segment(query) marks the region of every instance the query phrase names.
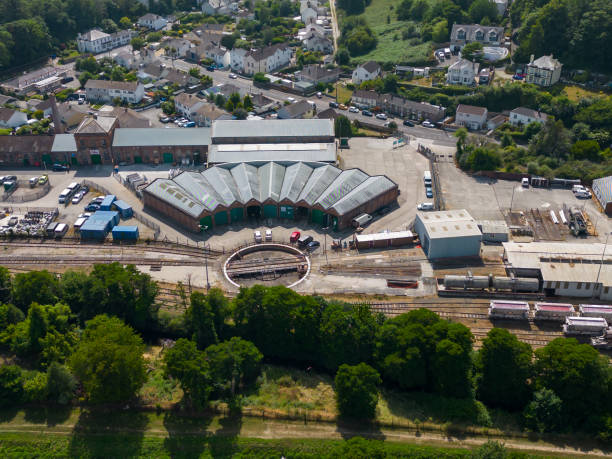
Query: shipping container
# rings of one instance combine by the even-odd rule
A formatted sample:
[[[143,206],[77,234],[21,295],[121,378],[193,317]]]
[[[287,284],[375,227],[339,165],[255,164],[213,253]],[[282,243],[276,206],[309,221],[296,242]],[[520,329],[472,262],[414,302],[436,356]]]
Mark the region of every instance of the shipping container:
[[[110,211],[112,210],[112,206],[114,202],[116,199],[115,195],[105,195],[104,199],[100,205],[100,210],[105,211]]]
[[[52,222],[47,226],[46,230],[47,236],[53,237],[55,233],[54,232],[59,223],[57,222]]]
[[[133,210],[131,206],[125,202],[121,200],[115,200],[113,204],[113,205],[119,213],[121,217],[121,218],[126,219],[131,218],[133,215]]]
[[[488,312],[490,318],[524,319],[528,319],[530,310],[528,302],[512,301],[502,301],[496,300],[490,302],[490,307]]]
[[[575,312],[574,308],[572,304],[539,302],[535,304],[535,319],[544,320],[565,321],[566,316],[567,317],[573,316]]]
[[[127,240],[134,241],[138,239],[139,235],[138,226],[115,226],[112,231],[112,235],[114,240]]]
[[[54,237],[57,238],[61,238],[67,233],[68,229],[68,225],[64,223],[59,223],[55,228],[54,233]]]
[[[81,226],[80,233],[82,239],[104,239],[107,235],[109,230],[108,226],[110,222],[109,221],[99,220],[97,221],[90,218]]]
[[[108,221],[110,226],[109,231],[113,227],[120,223],[120,219],[118,211],[107,211],[97,210],[90,218],[90,220],[103,221]]]
[[[612,322],[612,305],[598,305],[580,304],[579,307],[580,315],[584,317],[600,317],[605,319],[610,322]]]
[[[596,336],[601,335],[607,330],[607,322],[605,319],[598,317],[567,317],[564,325],[563,330],[566,335],[585,335]]]
[[[396,232],[387,232],[371,234],[358,234],[354,235],[354,240],[355,246],[359,249],[375,248],[396,247],[412,243],[414,240],[414,234],[410,231],[400,231]]]

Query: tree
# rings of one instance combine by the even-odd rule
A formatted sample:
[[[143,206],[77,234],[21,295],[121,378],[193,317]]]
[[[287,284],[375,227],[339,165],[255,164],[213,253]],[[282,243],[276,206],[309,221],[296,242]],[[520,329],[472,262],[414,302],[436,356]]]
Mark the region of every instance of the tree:
[[[481,171],[496,170],[501,166],[502,162],[500,154],[495,148],[482,147],[478,147],[473,149],[467,158],[467,164],[472,171]]]
[[[21,401],[23,394],[23,378],[21,369],[15,365],[4,365],[0,367],[0,407],[4,407],[19,404]]]
[[[102,20],[101,25],[103,31],[109,34],[117,32],[119,29],[117,25],[113,20],[109,18],[106,18]]]
[[[32,303],[28,312],[27,320],[28,322],[28,327],[29,351],[35,353],[40,352],[41,348],[40,339],[46,335],[48,326],[43,308],[36,303]]]
[[[170,114],[174,113],[175,109],[174,103],[170,101],[165,101],[161,103],[161,105],[162,111],[166,114]]]
[[[33,403],[42,402],[47,399],[47,392],[46,388],[47,382],[47,377],[46,373],[35,371],[25,372],[23,380],[23,394],[22,398],[24,403]]]
[[[119,21],[119,27],[124,30],[128,29],[132,27],[132,23],[130,19],[128,17],[124,16],[125,17],[121,17]]]
[[[600,148],[598,143],[594,140],[579,140],[572,145],[571,150],[571,155],[572,159],[577,160],[587,160],[597,162],[601,161],[600,152]]]
[[[233,49],[234,45],[236,41],[239,37],[239,35],[237,36],[233,34],[229,35],[223,35],[221,39],[221,45],[229,50]]]
[[[586,344],[579,344],[576,339],[557,338],[544,347],[536,350],[535,371],[534,384],[537,390],[546,388],[551,390],[561,399],[563,419],[568,426],[582,428],[607,408],[610,374],[607,361],[597,350]]]
[[[76,381],[70,372],[66,367],[61,365],[54,361],[47,369],[46,388],[47,395],[49,400],[61,404],[66,404],[70,402],[74,396],[74,392],[76,388]]]
[[[268,77],[266,77],[264,73],[260,72],[253,74],[253,80],[254,82],[263,83],[267,83],[270,81]]]
[[[364,362],[354,366],[344,364],[340,366],[335,377],[335,389],[337,406],[340,416],[369,421],[375,418],[379,392],[378,386],[382,383],[379,373]]]
[[[484,46],[479,42],[475,41],[467,44],[462,48],[461,53],[462,58],[469,60],[473,60],[478,54],[482,52]]]
[[[192,339],[197,345],[199,349],[204,349],[209,346],[218,342],[218,336],[215,324],[215,320],[211,305],[210,305],[208,296],[200,292],[193,292],[191,296],[190,305],[186,312],[186,321],[192,334]]]
[[[469,458],[474,459],[505,459],[511,456],[508,451],[503,444],[498,441],[493,441],[489,440],[473,451]]]
[[[244,108],[240,107],[237,107],[239,108],[235,108],[232,112],[232,115],[238,120],[244,120],[247,118],[248,114],[248,113]]]
[[[394,74],[390,73],[386,75],[385,75],[383,79],[382,78],[383,84],[383,91],[386,93],[397,93],[398,84],[399,78]]]
[[[338,3],[338,7],[344,9],[348,15],[357,15],[362,13],[365,9],[366,4],[365,4],[364,0],[340,0]]]
[[[348,137],[352,137],[352,130],[350,121],[347,117],[343,115],[339,115],[334,121],[335,133],[336,138]]]
[[[533,394],[533,400],[527,406],[524,412],[524,416],[525,422],[528,428],[534,431],[541,432],[550,432],[555,431],[561,427],[560,423],[562,412],[562,401],[552,390],[546,389],[541,389]]]
[[[33,114],[34,118],[36,118],[38,120],[42,120],[44,117],[44,112],[41,110],[36,110]]]
[[[567,157],[570,151],[571,144],[571,140],[569,132],[560,120],[556,120],[552,117],[548,117],[541,129],[539,133],[532,138],[529,144],[529,149],[533,154],[547,156],[559,159],[563,159]]]
[[[588,124],[592,129],[599,128],[610,130],[612,130],[612,96],[595,99],[589,106],[579,111],[579,112],[574,118],[576,121]]]
[[[53,304],[58,301],[59,289],[59,283],[56,276],[45,270],[15,274],[13,281],[13,290],[12,295],[14,304],[24,312],[28,311],[30,305],[34,302],[41,304]]]
[[[238,337],[233,337],[228,341],[215,345],[209,346],[205,351],[206,359],[209,363],[213,379],[216,383],[230,392],[232,397],[239,391],[241,387],[253,382],[259,376],[261,369],[261,361],[263,356],[254,344]]]
[[[130,43],[134,51],[138,51],[145,47],[146,44],[144,40],[140,37],[135,37],[131,39]]]
[[[10,272],[6,267],[0,266],[0,304],[6,303],[10,300],[11,296],[12,284],[12,280]]]
[[[195,78],[200,78],[200,72],[199,68],[195,67],[193,67],[189,69],[189,75],[194,77]]]
[[[345,48],[339,48],[336,54],[336,61],[338,65],[348,65],[350,61],[350,55],[347,49]]]
[[[133,330],[118,318],[100,315],[88,322],[81,339],[70,360],[70,366],[83,387],[84,392],[90,401],[94,403],[101,403],[127,401],[134,397],[146,379],[145,366],[143,355],[144,347],[142,340]]]
[[[487,0],[474,0],[469,8],[468,13],[470,17],[474,23],[478,24],[482,22],[484,18],[488,18],[491,23],[497,22],[498,14],[496,4]]]
[[[125,70],[120,66],[114,66],[112,70],[110,75],[110,79],[113,81],[124,81],[125,77]]]
[[[150,43],[160,42],[163,36],[162,32],[156,31],[158,32],[152,32],[147,35],[146,40],[149,44]]]
[[[448,41],[448,33],[449,35],[448,26],[448,21],[445,19],[436,23],[433,27],[432,36],[432,40],[437,43],[443,43]]]
[[[532,373],[532,362],[533,351],[528,344],[520,341],[506,329],[493,328],[484,339],[476,361],[477,373],[477,392],[478,398],[488,405],[501,407],[511,410],[521,410],[530,398],[530,390],[528,381]]]
[[[178,380],[188,402],[197,407],[201,408],[205,406],[212,388],[212,380],[208,363],[203,352],[198,350],[196,344],[192,341],[181,338],[170,348],[166,350],[163,357],[165,368],[164,372],[166,376],[174,378]]]
[[[415,0],[412,4],[410,11],[410,18],[415,21],[419,21],[422,20],[426,13],[429,8],[429,3],[425,0]]]
[[[243,99],[242,103],[245,110],[249,111],[253,110],[253,105],[251,97],[247,94],[246,94]]]

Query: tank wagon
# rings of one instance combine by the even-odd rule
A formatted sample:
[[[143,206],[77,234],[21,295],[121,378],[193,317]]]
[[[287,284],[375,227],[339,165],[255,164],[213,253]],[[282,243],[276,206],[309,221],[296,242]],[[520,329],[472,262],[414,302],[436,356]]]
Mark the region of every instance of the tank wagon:
[[[608,325],[605,319],[600,317],[566,317],[563,327],[563,332],[567,335],[576,335],[599,336],[605,333]]]
[[[469,273],[465,276],[455,275],[445,275],[443,283],[445,290],[481,290],[492,289],[496,291],[529,292],[538,292],[540,289],[539,280],[535,278],[526,278],[495,276],[491,275],[487,276],[474,276]]]
[[[539,302],[535,304],[534,310],[535,312],[534,317],[536,320],[565,321],[566,317],[574,316],[575,312],[574,306],[572,304]]]
[[[530,307],[528,302],[494,300],[490,302],[490,307],[488,312],[489,318],[496,319],[494,318],[515,319],[528,320],[529,318]]]

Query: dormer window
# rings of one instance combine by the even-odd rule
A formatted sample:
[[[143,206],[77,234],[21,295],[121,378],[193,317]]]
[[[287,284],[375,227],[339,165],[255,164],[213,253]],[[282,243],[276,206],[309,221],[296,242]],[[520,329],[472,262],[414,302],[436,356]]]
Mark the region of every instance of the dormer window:
[[[483,30],[477,30],[475,36],[476,40],[481,41],[484,39],[484,35],[482,31]]]
[[[493,31],[492,30],[489,34],[489,40],[492,41],[497,41],[497,34]]]
[[[465,39],[466,38],[466,34],[465,30],[461,29],[458,30],[457,38],[461,40]]]

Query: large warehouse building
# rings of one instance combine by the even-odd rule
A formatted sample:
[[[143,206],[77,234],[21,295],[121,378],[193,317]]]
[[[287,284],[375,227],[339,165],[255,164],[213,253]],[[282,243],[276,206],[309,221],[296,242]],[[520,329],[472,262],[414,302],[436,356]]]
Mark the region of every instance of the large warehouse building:
[[[601,205],[605,213],[612,216],[612,176],[608,176],[603,178],[597,179],[593,181],[592,189],[595,196]]]
[[[466,210],[447,210],[449,211],[417,212],[414,227],[415,231],[419,236],[423,249],[428,259],[476,256],[480,255],[482,234],[476,222]]]
[[[208,157],[208,166],[226,163],[253,162],[267,162],[274,161],[278,162],[289,161],[324,162],[324,163],[336,164],[336,147],[335,143],[311,143],[269,144],[231,144],[211,145]]]
[[[157,179],[143,190],[145,207],[165,215],[191,231],[198,232],[201,226],[211,227],[243,221],[248,218],[269,218],[292,219],[308,218],[311,222],[337,229],[348,227],[354,217],[362,213],[371,213],[395,201],[399,193],[397,184],[385,176],[371,176],[358,169],[341,170],[329,164],[306,162],[283,162],[243,163],[214,166],[202,172],[184,172],[171,179]]]
[[[522,277],[537,277],[542,280],[544,292],[551,295],[592,298],[598,298],[604,300],[612,300],[612,250],[606,252],[606,245],[601,243],[578,244],[538,242],[527,243],[505,242],[503,246],[507,268],[510,273]]]
[[[265,144],[278,143],[282,144],[317,143],[331,143],[335,141],[333,120],[327,119],[296,119],[294,120],[217,120],[212,124],[211,140],[212,144]]]

